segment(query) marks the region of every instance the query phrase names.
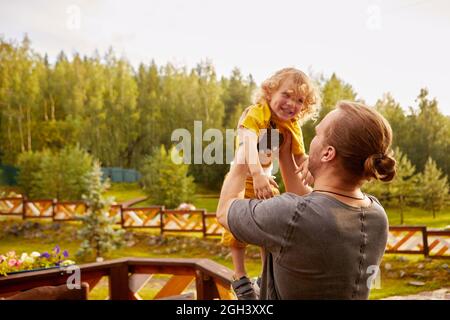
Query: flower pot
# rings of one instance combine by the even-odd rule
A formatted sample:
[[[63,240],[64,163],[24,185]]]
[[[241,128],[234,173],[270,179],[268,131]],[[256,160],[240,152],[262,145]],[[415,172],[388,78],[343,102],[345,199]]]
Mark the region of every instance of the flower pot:
[[[54,269],[58,269],[61,267],[59,266],[52,266],[54,267],[40,268],[33,269],[27,270],[21,270],[7,273],[7,275],[12,275],[16,274],[27,273],[36,271],[40,271]]]

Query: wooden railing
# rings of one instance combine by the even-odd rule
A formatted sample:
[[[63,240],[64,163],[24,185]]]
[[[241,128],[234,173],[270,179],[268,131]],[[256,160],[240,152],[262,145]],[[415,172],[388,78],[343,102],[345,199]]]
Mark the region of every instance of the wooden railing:
[[[411,254],[422,254],[426,257],[435,258],[450,258],[450,230],[427,229],[427,226],[390,226],[389,230],[388,245],[387,243],[386,253]]]
[[[213,299],[228,300],[234,299],[231,289],[232,274],[231,270],[209,259],[156,259],[134,258],[123,258],[102,262],[86,264],[78,266],[80,273],[80,283],[87,282],[91,291],[97,285],[104,276],[108,277],[109,300],[141,300],[139,292],[154,275],[168,275],[172,276],[156,294],[153,299],[170,298],[181,294],[193,283],[195,283],[194,297],[198,300],[209,300]],[[41,286],[57,286],[72,282],[69,278],[76,272],[72,266],[70,272],[65,269],[53,269],[21,273],[0,277],[0,297],[7,297],[22,291]]]
[[[217,221],[214,213],[207,213],[205,209],[191,210],[179,210],[167,209],[163,206],[133,207],[128,207],[129,203],[125,204],[116,204],[111,206],[109,212],[110,216],[114,218],[115,223],[120,225],[124,228],[148,228],[159,229],[160,233],[169,232],[178,232],[201,233],[204,237],[209,236],[217,236],[221,234],[222,228]],[[76,221],[86,214],[89,208],[85,202],[81,201],[35,200],[27,200],[23,198],[0,198],[0,216],[20,216],[24,219],[51,219],[59,222]]]
[[[110,216],[115,217],[115,222],[125,228],[146,228],[159,230],[160,234],[167,232],[201,233],[204,237],[211,236],[220,236],[223,230],[222,226],[218,223],[214,213],[207,213],[204,209],[194,210],[168,210],[164,206],[134,207],[127,207],[123,205],[113,205],[110,209]],[[450,258],[450,230],[431,230],[424,226],[391,226],[390,229],[386,253],[413,254],[422,254],[426,257],[437,258]],[[0,215],[22,216],[23,219],[42,218],[52,219],[60,222],[78,220],[87,213],[88,207],[84,202],[77,201],[73,202],[60,202],[52,200],[41,200],[29,201],[22,198],[2,198],[0,202]]]

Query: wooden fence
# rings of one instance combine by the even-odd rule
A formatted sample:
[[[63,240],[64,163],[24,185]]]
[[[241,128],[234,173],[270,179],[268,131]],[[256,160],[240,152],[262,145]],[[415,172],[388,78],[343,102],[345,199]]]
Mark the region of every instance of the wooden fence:
[[[211,236],[220,236],[223,230],[222,226],[218,223],[214,213],[207,213],[204,209],[194,210],[178,210],[166,209],[162,206],[136,207],[129,207],[121,205],[114,205],[109,209],[110,216],[114,218],[115,223],[124,228],[140,228],[157,229],[161,234],[168,232],[201,233],[204,237]],[[422,254],[426,257],[437,258],[450,258],[450,230],[428,229],[424,226],[390,226],[386,253],[413,254]],[[65,202],[59,202],[55,200],[37,200],[31,201],[21,198],[0,198],[0,215],[20,216],[24,219],[51,219],[62,222],[67,221],[77,221],[87,212],[88,207],[83,201]]]
[[[102,262],[79,265],[80,283],[84,282],[88,283],[90,291],[97,285],[104,276],[108,277],[109,299],[114,300],[142,300],[139,292],[151,279],[155,275],[172,275],[159,290],[155,295],[153,299],[174,299],[185,291],[189,291],[189,286],[195,282],[195,287],[192,298],[199,300],[210,300],[214,299],[227,300],[234,299],[231,289],[233,271],[209,259],[161,259],[139,258],[123,258]],[[73,276],[76,270],[71,267],[65,268],[26,272],[0,277],[0,297],[7,297],[22,291],[42,286],[56,286],[74,282],[69,277]]]

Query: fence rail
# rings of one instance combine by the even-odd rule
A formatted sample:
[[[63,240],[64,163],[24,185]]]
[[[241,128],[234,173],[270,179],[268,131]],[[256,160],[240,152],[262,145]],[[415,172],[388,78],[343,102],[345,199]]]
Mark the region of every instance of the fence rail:
[[[222,226],[218,223],[214,213],[209,213],[202,209],[192,210],[179,210],[167,209],[163,206],[133,207],[118,204],[111,206],[109,213],[114,218],[114,222],[124,228],[139,228],[158,229],[161,234],[168,232],[201,233],[204,237],[213,236],[220,236],[223,230]],[[390,226],[386,253],[411,254],[422,254],[426,257],[435,258],[450,258],[450,230],[429,229],[425,226]],[[72,221],[79,221],[82,216],[86,214],[89,208],[83,201],[65,202],[59,202],[55,200],[36,200],[30,201],[23,198],[0,198],[0,216],[20,216],[24,219],[52,219],[59,222]]]
[[[167,259],[133,258],[122,258],[101,262],[79,265],[80,282],[87,282],[91,291],[105,275],[109,278],[109,300],[142,300],[138,293],[154,275],[168,275],[172,276],[155,295],[153,299],[169,299],[186,291],[191,283],[195,283],[195,299],[200,300],[210,300],[214,299],[227,300],[235,299],[231,291],[231,286],[233,271],[213,261],[206,259]],[[0,297],[7,297],[22,291],[42,286],[55,286],[66,284],[71,276],[77,270],[61,268],[15,274],[0,278]]]

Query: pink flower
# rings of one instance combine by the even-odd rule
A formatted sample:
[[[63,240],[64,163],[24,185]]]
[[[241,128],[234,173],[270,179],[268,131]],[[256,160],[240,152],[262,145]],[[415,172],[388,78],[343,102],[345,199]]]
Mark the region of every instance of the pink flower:
[[[8,262],[8,266],[12,267],[16,265],[17,261],[16,259],[10,259]]]
[[[15,266],[19,267],[23,262],[21,260],[17,260]]]

